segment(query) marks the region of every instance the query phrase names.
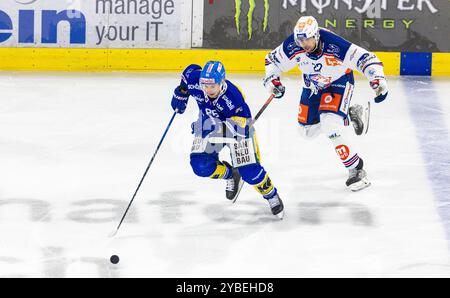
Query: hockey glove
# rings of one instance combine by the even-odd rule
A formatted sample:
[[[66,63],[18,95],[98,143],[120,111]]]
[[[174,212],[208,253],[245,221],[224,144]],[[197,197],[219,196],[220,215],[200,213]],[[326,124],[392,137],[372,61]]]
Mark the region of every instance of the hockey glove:
[[[188,101],[189,95],[186,88],[180,85],[174,90],[174,94],[171,103],[172,108],[180,114],[182,114],[185,112]]]
[[[380,79],[376,79],[371,81],[370,84],[371,88],[375,91],[376,95],[375,99],[373,100],[377,103],[379,103],[385,100],[388,94],[387,85],[387,84],[386,80],[383,78]]]
[[[284,95],[285,91],[285,87],[281,84],[280,79],[281,78],[274,76],[276,75],[272,75],[270,76],[265,78],[263,83],[265,87],[270,93],[274,94],[275,99],[276,98],[282,98]]]

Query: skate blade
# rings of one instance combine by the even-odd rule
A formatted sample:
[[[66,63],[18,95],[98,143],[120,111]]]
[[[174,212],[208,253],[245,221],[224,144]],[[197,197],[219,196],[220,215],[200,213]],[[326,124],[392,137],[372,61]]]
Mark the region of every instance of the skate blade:
[[[354,183],[349,186],[348,186],[351,191],[356,192],[366,188],[370,186],[372,184],[366,179],[362,179],[361,181]]]
[[[275,215],[278,219],[283,220],[285,214],[284,210],[279,213]]]
[[[370,102],[368,102],[368,104],[366,108],[365,109],[365,128],[363,134],[367,134],[369,128],[370,114]]]
[[[242,177],[239,183],[238,190],[234,199],[231,201],[233,205],[237,200],[239,195],[242,189],[244,184],[244,179],[243,181]]]

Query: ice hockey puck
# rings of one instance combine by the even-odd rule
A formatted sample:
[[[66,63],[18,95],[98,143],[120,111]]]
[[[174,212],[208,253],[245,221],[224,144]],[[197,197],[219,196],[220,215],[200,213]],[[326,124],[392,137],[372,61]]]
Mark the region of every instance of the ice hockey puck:
[[[112,255],[110,258],[111,263],[115,264],[119,263],[119,257],[116,255]]]

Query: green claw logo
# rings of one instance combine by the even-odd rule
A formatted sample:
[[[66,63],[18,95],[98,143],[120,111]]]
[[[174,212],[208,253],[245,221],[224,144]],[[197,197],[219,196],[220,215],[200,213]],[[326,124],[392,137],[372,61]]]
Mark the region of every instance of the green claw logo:
[[[248,39],[250,40],[252,37],[252,31],[253,31],[252,27],[253,13],[256,6],[255,0],[248,0],[249,2],[249,10],[247,14],[248,26]],[[239,17],[240,19],[242,0],[235,0],[235,6],[236,10],[235,17],[236,27],[238,35],[240,35],[240,22]],[[264,0],[264,10],[265,8],[263,27],[263,31],[266,32],[267,27],[268,23],[269,7],[269,0]]]

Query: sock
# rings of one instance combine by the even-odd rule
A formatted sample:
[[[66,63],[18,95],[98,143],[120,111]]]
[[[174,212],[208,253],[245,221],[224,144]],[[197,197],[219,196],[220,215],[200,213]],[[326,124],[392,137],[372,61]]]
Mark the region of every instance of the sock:
[[[225,165],[218,161],[217,164],[216,170],[214,172],[210,177],[210,178],[215,179],[230,179],[232,176],[232,169],[229,168]]]

